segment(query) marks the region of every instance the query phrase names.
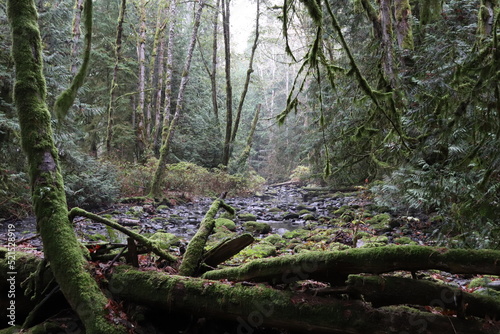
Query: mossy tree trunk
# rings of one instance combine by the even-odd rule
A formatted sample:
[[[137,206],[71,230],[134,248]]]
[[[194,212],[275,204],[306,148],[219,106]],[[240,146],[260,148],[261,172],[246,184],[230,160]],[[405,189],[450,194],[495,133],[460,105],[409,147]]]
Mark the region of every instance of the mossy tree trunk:
[[[414,50],[414,45],[411,18],[411,8],[409,0],[395,0],[394,5],[395,9],[395,13],[396,27],[396,35],[399,48],[403,50]]]
[[[193,29],[190,42],[188,49],[180,83],[179,88],[176,105],[175,112],[171,119],[169,113],[165,112],[162,133],[162,144],[160,150],[160,154],[151,185],[149,196],[156,198],[160,196],[164,178],[168,155],[170,151],[170,144],[173,137],[177,122],[182,112],[185,92],[188,81],[192,58],[195,47],[203,9],[205,5],[204,0],[198,1],[198,8],[195,16]],[[165,101],[166,107],[170,111],[171,91],[171,85],[172,63],[171,49],[174,41],[169,38],[169,44],[167,54],[167,88],[165,92],[166,97]],[[173,37],[173,27],[171,24],[170,37]],[[176,7],[173,1],[170,6]],[[172,10],[175,12],[175,8]]]
[[[106,318],[110,315],[106,307],[108,301],[93,278],[85,269],[86,262],[78,241],[69,220],[63,181],[60,171],[57,151],[54,145],[50,114],[46,102],[46,86],[43,71],[42,44],[37,22],[38,14],[33,0],[8,0],[8,16],[12,31],[12,52],[16,73],[14,92],[21,130],[23,148],[27,155],[32,193],[32,200],[39,230],[43,241],[45,258],[49,261],[55,278],[67,300],[79,316],[86,328],[87,333],[126,333],[125,328],[110,324]]]
[[[263,285],[254,285],[250,283],[235,283],[224,281],[213,281],[196,278],[170,275],[158,272],[143,272],[124,267],[115,270],[109,285],[116,288],[116,295],[125,300],[144,305],[166,312],[186,312],[201,317],[209,316],[236,322],[238,333],[250,333],[262,326],[280,328],[302,333],[443,333],[451,334],[462,333],[496,333],[494,328],[486,329],[480,321],[455,318],[428,312],[422,312],[403,306],[392,306],[388,308],[373,308],[369,304],[359,300],[347,300],[330,296],[319,296],[313,291],[301,291],[279,290]]]
[[[138,74],[138,91],[139,95],[138,102],[135,112],[137,124],[137,142],[136,148],[137,150],[136,155],[140,161],[146,148],[149,144],[149,140],[151,125],[151,108],[145,108],[146,98],[146,29],[146,4],[144,0],[141,0],[136,3],[136,8],[138,8],[139,20],[139,30],[137,38],[137,53],[139,69]]]
[[[108,117],[107,125],[105,145],[107,156],[111,155],[112,142],[113,138],[115,104],[117,95],[118,79],[119,66],[121,61],[121,57],[123,26],[126,8],[126,0],[121,0],[121,2],[117,26],[117,30],[115,46],[115,65],[113,70],[113,74],[110,88],[108,105],[107,108],[107,119]]]
[[[486,38],[492,34],[494,24],[495,20],[495,14],[499,5],[499,0],[481,0],[480,8],[478,18],[478,34],[480,39]]]
[[[202,259],[206,243],[215,226],[215,217],[219,209],[222,207],[230,213],[234,215],[235,211],[232,207],[228,206],[221,198],[214,201],[205,215],[196,233],[190,241],[183,258],[183,260],[179,268],[179,275],[192,276],[197,275],[198,270]]]

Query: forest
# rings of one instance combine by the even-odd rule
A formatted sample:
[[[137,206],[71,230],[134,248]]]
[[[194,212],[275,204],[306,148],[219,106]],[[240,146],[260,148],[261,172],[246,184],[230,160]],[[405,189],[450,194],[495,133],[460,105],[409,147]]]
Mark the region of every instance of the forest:
[[[282,333],[500,333],[500,49],[498,45],[500,6],[499,0],[168,0],[0,0],[0,333]]]

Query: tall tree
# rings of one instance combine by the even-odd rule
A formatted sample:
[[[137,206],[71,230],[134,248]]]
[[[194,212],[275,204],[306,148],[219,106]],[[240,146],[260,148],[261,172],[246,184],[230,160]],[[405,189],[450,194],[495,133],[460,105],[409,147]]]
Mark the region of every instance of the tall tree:
[[[151,108],[145,108],[146,98],[146,34],[147,30],[146,25],[146,4],[145,0],[140,0],[137,4],[139,15],[139,29],[137,43],[137,55],[139,67],[138,80],[138,91],[139,95],[137,107],[135,112],[137,125],[138,138],[137,143],[138,145],[136,155],[140,158],[148,145],[151,128]],[[144,114],[146,110],[146,118],[144,121]]]
[[[126,0],[121,0],[121,2],[117,24],[116,32],[115,53],[115,62],[110,88],[109,95],[109,99],[107,109],[107,126],[105,144],[106,152],[108,156],[111,155],[112,142],[113,138],[113,133],[115,113],[115,105],[117,96],[118,80],[118,74],[122,56],[122,44],[123,26],[125,18],[126,6]]]
[[[224,44],[225,74],[226,82],[226,123],[224,145],[223,150],[222,165],[227,166],[229,162],[231,149],[231,142],[233,122],[233,98],[231,78],[231,66],[230,33],[230,0],[221,0],[223,28]]]
[[[156,197],[160,196],[164,178],[168,155],[170,152],[170,145],[173,137],[177,122],[182,112],[184,100],[185,91],[188,81],[192,58],[195,47],[203,9],[205,4],[203,0],[198,1],[198,8],[195,15],[193,29],[190,40],[179,86],[175,111],[172,117],[169,117],[169,113],[165,113],[162,132],[162,145],[160,149],[160,156],[155,171],[150,190],[149,196]],[[166,96],[165,107],[170,109],[170,95],[173,93],[169,90],[171,79],[172,55],[172,50],[174,41],[173,34],[173,26],[171,26],[169,36],[167,56],[167,87],[165,92]],[[171,12],[175,13],[175,5],[171,3],[174,8]]]
[[[72,307],[77,313],[84,324],[88,333],[126,333],[125,328],[110,323],[107,319],[111,314],[106,307],[108,301],[93,278],[85,269],[86,261],[68,217],[65,191],[58,160],[58,153],[54,143],[50,115],[46,102],[46,88],[43,70],[42,44],[37,22],[38,18],[34,0],[8,0],[8,16],[12,31],[12,54],[15,66],[16,76],[14,95],[21,131],[23,148],[28,158],[29,172],[31,182],[32,198],[38,226],[43,242],[45,255],[62,292]],[[87,17],[91,13],[91,0],[86,2]]]
[[[233,124],[233,96],[231,78],[231,64],[230,19],[230,0],[222,0],[223,27],[225,58],[226,92],[226,129],[223,153],[222,163],[224,166],[228,166],[231,155],[232,147],[235,141],[238,131],[245,99],[248,92],[251,76],[254,71],[253,66],[254,59],[259,40],[260,1],[257,0],[256,4],[255,35],[252,47],[247,71],[244,86],[242,90],[237,109],[235,119]]]

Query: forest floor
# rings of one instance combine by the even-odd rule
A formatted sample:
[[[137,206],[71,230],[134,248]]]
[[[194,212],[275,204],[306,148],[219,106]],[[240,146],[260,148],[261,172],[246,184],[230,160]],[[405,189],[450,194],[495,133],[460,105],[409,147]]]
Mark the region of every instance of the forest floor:
[[[237,209],[234,216],[221,215],[214,232],[210,237],[206,249],[211,248],[224,239],[247,233],[252,234],[256,241],[218,267],[233,267],[258,259],[311,252],[376,247],[388,245],[415,245],[436,246],[435,236],[439,227],[438,223],[425,214],[416,212],[393,212],[388,208],[375,205],[368,190],[361,187],[341,189],[305,188],[290,184],[269,187],[261,193],[249,197],[227,198],[226,203]],[[137,232],[166,243],[173,255],[181,256],[213,199],[199,198],[168,205],[156,206],[150,203],[122,203],[98,212],[101,216],[115,221]],[[469,292],[481,292],[494,295],[498,277],[479,275],[458,275],[437,271],[416,272],[418,277],[451,285]],[[81,241],[91,247],[104,244],[126,245],[126,236],[87,219],[76,218],[75,229]],[[170,329],[177,327],[176,333],[221,333],[232,330],[219,321],[207,319],[202,320],[188,316],[172,324]],[[15,222],[18,244],[18,250],[41,254],[41,242],[37,236],[34,219]],[[143,269],[155,270],[156,263],[151,255],[139,255],[140,265]],[[0,228],[0,246],[6,243],[6,232],[9,222],[2,222]],[[291,333],[286,331],[263,329],[253,333]],[[298,289],[316,283],[305,280]],[[400,272],[401,277],[411,276],[409,272]],[[171,273],[176,273],[176,269],[171,267]],[[163,332],[157,328],[156,333]]]

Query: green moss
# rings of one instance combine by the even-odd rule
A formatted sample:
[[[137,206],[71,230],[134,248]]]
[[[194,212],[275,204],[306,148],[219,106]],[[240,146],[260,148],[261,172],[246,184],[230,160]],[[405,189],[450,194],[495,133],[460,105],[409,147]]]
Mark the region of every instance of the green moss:
[[[260,242],[261,243],[255,243],[251,246],[244,249],[237,255],[237,258],[256,259],[269,257],[277,255],[276,254],[276,248],[275,246],[268,243],[264,243]]]
[[[289,239],[298,238],[303,239],[310,235],[311,232],[303,229],[295,229],[297,230],[288,231],[285,233],[284,233],[282,237],[285,239]]]
[[[262,239],[262,242],[268,243],[274,245],[286,244],[285,243],[285,241],[280,235],[276,234],[272,234]]]
[[[249,232],[262,234],[266,234],[271,232],[271,227],[268,223],[262,222],[248,221],[243,224],[244,229]]]
[[[150,238],[157,246],[163,249],[167,250],[172,246],[174,246],[179,245],[180,241],[179,237],[171,233],[155,232]]]
[[[411,239],[412,238],[407,237],[399,237],[401,238],[396,238],[392,241],[396,244],[407,245],[416,245],[419,244]]]
[[[236,225],[232,220],[224,218],[218,218],[215,220],[215,224],[216,228],[219,227],[223,226],[224,227],[231,231],[235,231],[236,229]]]
[[[282,210],[276,207],[275,207],[268,209],[268,212],[273,213],[283,212],[282,211]]]

